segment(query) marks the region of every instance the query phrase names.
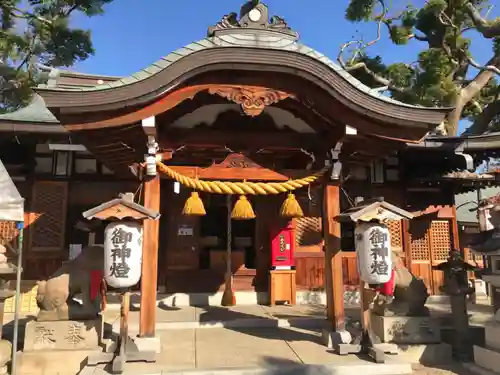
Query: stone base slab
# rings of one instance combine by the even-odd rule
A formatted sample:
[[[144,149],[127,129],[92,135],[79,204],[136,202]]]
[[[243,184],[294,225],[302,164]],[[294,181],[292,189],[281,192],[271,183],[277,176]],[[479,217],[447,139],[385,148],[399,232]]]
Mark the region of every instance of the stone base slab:
[[[438,344],[427,344],[399,346],[399,357],[403,360],[413,364],[419,363],[425,365],[431,365],[448,364],[453,360],[452,355],[452,349],[451,345],[444,343],[440,343]]]
[[[395,316],[381,316],[372,313],[371,318],[371,326],[375,334],[379,337],[381,341],[386,343],[391,342],[399,344],[436,344],[441,342],[441,333],[439,323],[437,320],[430,317],[417,317]]]
[[[463,363],[463,366],[467,369],[471,371],[473,373],[479,375],[498,375],[498,373],[483,368],[479,366],[474,363]]]
[[[159,337],[134,337],[132,339],[136,346],[139,352],[154,352],[158,354],[161,353],[161,342]]]
[[[52,351],[26,352],[17,352],[17,375],[28,375],[71,374],[77,374],[84,367],[89,356],[98,353],[103,350],[97,350],[93,351],[87,350],[56,350]]]
[[[500,322],[490,322],[485,325],[484,333],[485,331],[485,342],[486,346],[499,352],[500,352]],[[499,363],[499,367],[500,369],[500,365]]]
[[[100,317],[94,320],[78,321],[71,320],[67,321],[31,321],[26,324],[24,343],[24,352],[62,350],[93,350],[98,348],[101,342],[103,327],[103,319]]]
[[[491,349],[478,346],[474,345],[473,349],[474,353],[474,360],[475,364],[485,369],[498,373],[500,373],[500,351],[496,351]]]
[[[338,347],[338,345],[343,344],[350,344],[352,340],[352,337],[349,331],[344,330],[342,331],[332,331],[328,329],[323,329],[322,334],[322,341],[325,346],[330,349],[334,349]]]

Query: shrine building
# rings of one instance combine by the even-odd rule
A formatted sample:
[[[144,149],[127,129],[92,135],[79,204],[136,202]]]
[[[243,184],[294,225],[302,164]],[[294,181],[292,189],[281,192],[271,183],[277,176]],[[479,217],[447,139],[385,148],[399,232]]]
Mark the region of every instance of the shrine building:
[[[126,192],[134,192],[136,201],[161,214],[160,220],[146,220],[143,229],[143,273],[141,283],[141,335],[154,335],[156,294],[187,296],[197,303],[214,303],[228,286],[225,278],[227,246],[231,251],[231,284],[237,303],[269,303],[272,270],[279,270],[273,250],[275,235],[280,235],[280,251],[291,253],[288,284],[299,304],[312,290],[327,301],[328,315],[333,328],[343,325],[345,291],[359,285],[354,248],[354,224],[338,222],[334,219],[361,199],[380,198],[415,215],[414,220],[389,221],[392,248],[400,251],[409,269],[424,279],[431,294],[438,294],[442,276],[430,266],[445,260],[450,249],[459,247],[454,196],[463,186],[442,176],[451,171],[475,168],[461,148],[438,146],[439,140],[423,141],[424,137],[442,123],[449,108],[428,108],[400,103],[362,84],[328,57],[301,43],[297,32],[280,17],[270,15],[266,4],[244,5],[239,14],[230,13],[209,28],[207,36],[173,52],[128,77],[99,76],[48,68],[46,84],[37,87],[31,104],[16,112],[0,115],[0,157],[26,200],[25,262],[23,279],[25,283],[47,277],[88,243],[103,243],[103,229],[84,221],[81,213]],[[2,241],[11,241],[17,233],[9,223],[0,223]],[[282,214],[295,197],[303,214]]]

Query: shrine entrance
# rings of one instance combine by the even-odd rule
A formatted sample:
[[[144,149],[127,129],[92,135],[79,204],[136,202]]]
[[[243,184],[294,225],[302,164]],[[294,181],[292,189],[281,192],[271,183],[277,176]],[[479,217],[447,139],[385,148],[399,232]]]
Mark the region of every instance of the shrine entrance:
[[[354,166],[368,166],[388,153],[406,147],[407,142],[418,142],[428,131],[441,123],[445,114],[443,110],[422,108],[399,103],[367,88],[323,55],[299,43],[299,36],[279,17],[269,18],[268,6],[260,3],[243,7],[240,18],[231,14],[209,29],[207,38],[181,48],[129,78],[77,91],[41,87],[36,90],[67,131],[119,177],[140,179],[142,186],[141,200],[147,208],[162,212],[161,222],[145,220],[143,230],[143,269],[141,283],[140,337],[155,337],[157,286],[163,284],[167,291],[194,290],[202,285],[213,291],[249,285],[256,290],[269,291],[271,231],[281,220],[281,209],[292,191],[300,202],[312,201],[315,194],[320,197],[321,213],[313,217],[302,203],[303,215],[292,220],[292,224],[319,232],[323,240],[321,246],[295,247],[295,255],[315,252],[310,258],[322,264],[329,323],[333,331],[344,330],[344,290],[340,223],[334,219],[340,214],[341,185],[346,178],[355,178]],[[228,195],[248,200],[256,218],[232,227],[232,242],[244,251],[231,248],[231,258],[240,257],[230,264],[241,266],[233,271],[234,282],[206,277],[217,262],[218,253],[212,250],[223,244],[226,232],[211,222],[224,215],[221,202]],[[209,215],[182,215],[182,210],[194,193],[198,193]],[[205,275],[192,286],[197,275]]]

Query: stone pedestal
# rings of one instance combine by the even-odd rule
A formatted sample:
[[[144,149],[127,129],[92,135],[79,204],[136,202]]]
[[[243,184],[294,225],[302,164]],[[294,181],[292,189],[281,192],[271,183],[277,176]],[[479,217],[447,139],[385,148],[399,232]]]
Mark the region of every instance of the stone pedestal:
[[[384,343],[407,344],[437,344],[441,342],[441,334],[439,324],[437,320],[430,317],[417,317],[395,316],[383,316],[372,314],[371,319],[371,324],[373,331]]]
[[[97,319],[84,321],[75,321],[71,320],[67,321],[31,321],[26,324],[24,346],[24,352],[55,350],[90,350],[99,348],[101,342],[103,327],[103,321],[101,316]]]
[[[494,321],[485,326],[485,347],[474,345],[473,349],[474,355],[474,363],[481,368],[500,374],[500,309],[497,310],[495,316]],[[483,276],[484,280],[492,285],[493,288],[500,288],[500,274],[495,274],[493,275],[487,275]],[[498,261],[497,257],[492,257],[494,261]],[[497,266],[494,270],[498,269],[498,263]]]
[[[441,342],[441,332],[439,322],[436,318],[428,317],[387,316],[382,316],[372,313],[371,318],[371,326],[374,333],[383,343],[396,345],[401,358],[412,363],[420,363],[428,365],[447,363],[451,360],[452,356],[451,346]]]
[[[75,374],[79,371],[89,355],[102,352],[103,319],[100,317],[94,320],[78,321],[31,321],[26,324],[23,353],[18,353],[18,374],[33,374],[66,373],[75,370]]]
[[[485,347],[474,345],[474,363],[482,368],[500,374],[500,322],[493,322],[485,325]]]

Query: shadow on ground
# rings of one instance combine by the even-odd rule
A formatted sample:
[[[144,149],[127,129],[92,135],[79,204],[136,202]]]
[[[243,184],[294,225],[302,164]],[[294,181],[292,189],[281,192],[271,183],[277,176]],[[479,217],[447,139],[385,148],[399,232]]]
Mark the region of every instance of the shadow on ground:
[[[329,375],[333,372],[325,366],[321,365],[309,365],[295,362],[290,360],[273,357],[263,357],[262,367],[266,368],[266,375]]]

